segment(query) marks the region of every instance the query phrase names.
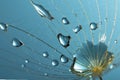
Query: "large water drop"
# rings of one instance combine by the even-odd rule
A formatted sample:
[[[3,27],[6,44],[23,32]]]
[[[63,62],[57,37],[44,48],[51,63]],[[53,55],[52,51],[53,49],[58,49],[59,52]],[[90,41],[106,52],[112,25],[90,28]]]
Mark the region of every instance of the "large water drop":
[[[57,36],[58,39],[60,44],[64,47],[67,48],[69,45],[71,37],[69,36],[64,36],[63,34],[59,33]]]
[[[16,38],[15,37],[12,41],[12,46],[17,47],[19,47],[23,45],[23,42],[19,40]]]
[[[44,17],[50,19],[48,20],[53,20],[55,18],[53,17],[52,16],[49,12],[49,11],[45,9],[42,5],[34,3],[32,0],[30,0],[30,1],[35,9],[41,17]]]

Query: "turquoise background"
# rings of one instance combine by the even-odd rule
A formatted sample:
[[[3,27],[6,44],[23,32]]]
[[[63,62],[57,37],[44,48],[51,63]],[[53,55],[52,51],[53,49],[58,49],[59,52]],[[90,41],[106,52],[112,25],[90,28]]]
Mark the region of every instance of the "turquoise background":
[[[101,34],[102,35],[105,31],[105,19],[109,20],[108,21],[106,29],[106,38],[107,36],[105,43],[108,44],[109,40],[110,42],[110,46],[109,44],[108,49],[109,51],[114,44],[114,40],[118,39],[118,44],[115,44],[114,48],[110,51],[115,54],[115,58],[119,58],[116,60],[118,64],[120,56],[116,54],[120,52],[119,47],[119,37],[120,31],[119,33],[120,27],[119,29],[120,21],[120,12],[119,8],[120,2],[119,0],[98,0],[98,4],[97,6],[96,0],[33,0],[34,2],[42,5],[52,14],[55,19],[56,20],[50,21],[46,18],[41,18],[40,16],[33,7],[29,1],[30,0],[0,0],[0,22],[2,22],[10,24],[15,26],[35,35],[51,45],[52,46],[56,48],[52,49],[43,43],[36,39],[18,30],[12,29],[14,28],[9,27],[7,32],[0,31],[0,78],[7,79],[7,78],[14,79],[18,78],[22,79],[43,80],[62,80],[59,78],[54,78],[52,77],[58,76],[62,78],[66,77],[67,76],[69,80],[75,80],[70,78],[75,77],[77,76],[74,75],[71,76],[72,73],[69,73],[69,68],[72,62],[73,61],[69,61],[69,62],[65,64],[61,63],[56,67],[52,67],[51,64],[51,60],[56,58],[59,62],[60,53],[59,55],[55,50],[56,49],[58,50],[63,54],[70,58],[72,58],[72,56],[68,53],[67,49],[68,50],[72,53],[74,53],[77,48],[80,47],[81,43],[85,43],[85,38],[90,41],[92,40],[92,36],[90,32],[88,19],[86,18],[86,14],[88,17],[90,22],[95,22],[99,24],[102,22],[102,23],[99,28],[95,31],[93,31],[94,38],[95,44],[97,44],[99,40],[99,36],[97,35]],[[61,46],[58,41],[56,36],[59,32],[65,35],[70,35],[72,38],[70,42],[70,46],[66,49]],[[117,68],[118,66],[114,70],[109,73],[105,73],[103,77],[103,80],[119,80],[120,68]],[[18,48],[12,47],[11,42],[13,38],[17,38],[23,42],[25,45]],[[81,24],[83,28],[83,32],[78,32],[80,33],[76,34],[71,30],[74,28],[80,24]],[[70,22],[70,24],[68,25],[64,25],[60,22],[62,17],[67,17]],[[46,58],[42,57],[42,53],[46,51],[49,53],[49,58],[45,59]],[[114,20],[114,16],[117,12],[116,23],[115,28],[113,24]],[[113,29],[114,31],[113,35],[111,39],[111,41],[110,39],[110,35]],[[26,68],[21,68],[22,63],[23,65],[24,63]],[[99,18],[98,9],[99,7],[100,15],[101,19]],[[47,77],[43,76],[44,73],[48,73]],[[25,64],[25,60],[29,60],[29,63]],[[64,71],[70,75],[63,74]],[[54,30],[55,33],[52,33],[51,29]],[[115,4],[115,1],[117,1],[117,4]],[[49,75],[53,75],[50,78]],[[82,33],[85,32],[85,35]],[[81,3],[78,2],[81,1]],[[105,15],[108,14],[108,16]]]

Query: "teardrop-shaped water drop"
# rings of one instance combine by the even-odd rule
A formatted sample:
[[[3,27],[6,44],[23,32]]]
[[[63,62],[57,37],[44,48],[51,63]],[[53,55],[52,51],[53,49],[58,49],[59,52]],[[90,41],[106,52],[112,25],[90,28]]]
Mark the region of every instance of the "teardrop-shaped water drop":
[[[56,60],[52,60],[52,66],[58,66],[59,62]]]
[[[82,29],[82,26],[80,25],[76,27],[72,30],[74,31],[72,32],[77,33]]]
[[[52,16],[49,12],[49,11],[45,9],[42,5],[34,3],[32,0],[30,0],[31,3],[40,16],[43,17],[50,19],[48,20],[53,20],[55,18],[53,17]]]
[[[64,47],[67,48],[69,45],[71,37],[69,36],[65,36],[60,33],[57,35],[57,39],[58,38],[60,44]]]
[[[8,24],[2,23],[0,23],[0,28],[1,30],[6,32],[8,27]]]
[[[43,52],[42,56],[43,54],[43,57],[47,58],[49,56],[48,52]]]
[[[12,46],[17,47],[19,47],[23,45],[23,42],[19,40],[16,38],[15,37],[12,41]]]
[[[70,23],[66,17],[63,17],[62,19],[62,23],[66,25]]]
[[[60,61],[63,63],[67,63],[68,62],[68,58],[66,56],[62,55],[61,54]]]
[[[90,29],[92,30],[96,30],[98,27],[97,23],[93,22],[91,23],[90,24]]]

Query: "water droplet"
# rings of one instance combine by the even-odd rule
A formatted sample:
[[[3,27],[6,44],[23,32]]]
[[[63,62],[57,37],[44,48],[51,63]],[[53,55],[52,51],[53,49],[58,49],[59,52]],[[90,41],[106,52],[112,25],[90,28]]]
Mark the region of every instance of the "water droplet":
[[[19,40],[16,38],[15,37],[12,41],[12,45],[15,47],[19,47],[23,45],[23,42]]]
[[[108,18],[105,18],[104,21],[107,22],[108,20]]]
[[[70,23],[66,17],[63,17],[62,19],[62,23],[66,25]]]
[[[53,20],[55,18],[53,17],[52,16],[49,12],[49,11],[45,9],[42,5],[34,3],[32,0],[30,0],[31,3],[40,16],[43,17],[50,19],[48,20]]]
[[[118,42],[119,41],[115,40],[114,43],[117,44]]]
[[[109,67],[109,69],[113,69],[114,67],[114,65],[112,63]]]
[[[44,73],[44,76],[48,76],[48,73]]]
[[[29,59],[28,61],[26,58],[25,63],[29,63]]]
[[[25,66],[26,65],[22,64],[21,67],[24,68]]]
[[[0,28],[1,30],[6,32],[8,27],[8,24],[2,23],[0,23]]]
[[[76,27],[72,30],[74,31],[72,32],[77,33],[82,29],[82,26],[80,25]]]
[[[43,57],[47,58],[49,56],[48,52],[43,52],[42,56],[43,54]]]
[[[63,63],[67,63],[68,62],[68,58],[66,56],[62,55],[61,54],[60,61]]]
[[[52,60],[52,66],[58,66],[59,62],[56,60]]]
[[[90,74],[89,79],[90,80],[94,80],[92,76]]]
[[[58,38],[60,44],[64,47],[67,48],[69,46],[70,40],[71,37],[69,36],[65,36],[60,33],[57,35],[57,39]]]
[[[91,24],[90,22],[90,29],[92,30],[96,30],[98,27],[97,23],[92,22]]]

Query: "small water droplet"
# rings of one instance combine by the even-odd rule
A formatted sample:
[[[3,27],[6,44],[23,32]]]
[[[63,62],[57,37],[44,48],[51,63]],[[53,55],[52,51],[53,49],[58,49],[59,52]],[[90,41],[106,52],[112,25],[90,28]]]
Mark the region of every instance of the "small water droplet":
[[[44,76],[48,76],[48,73],[44,73]]]
[[[25,63],[29,63],[29,60],[27,59],[26,58]]]
[[[47,58],[49,56],[48,52],[43,52],[42,56],[43,54],[43,57]]]
[[[52,66],[58,66],[59,62],[56,60],[52,60]]]
[[[70,23],[66,17],[63,17],[62,19],[62,23],[66,25]]]
[[[114,65],[112,63],[109,67],[109,69],[113,69],[114,67]]]
[[[117,44],[118,42],[119,41],[115,40],[114,43]]]
[[[47,9],[45,9],[42,5],[34,3],[32,0],[30,0],[31,3],[35,9],[41,17],[48,18],[49,20],[53,20],[55,18],[53,17],[52,16]]]
[[[2,23],[0,23],[0,28],[1,30],[6,32],[8,27],[8,24]]]
[[[108,20],[108,18],[105,18],[104,21],[107,22]]]
[[[12,46],[17,47],[19,47],[23,45],[23,42],[19,40],[16,38],[15,37],[12,41]]]
[[[92,76],[90,74],[89,79],[90,80],[94,80]]]
[[[67,63],[68,62],[68,58],[66,56],[62,55],[61,54],[60,61],[63,63]]]
[[[26,65],[22,64],[21,67],[24,68],[25,66]]]
[[[92,22],[91,24],[90,22],[90,29],[92,30],[96,30],[98,27],[97,23]]]
[[[57,35],[57,39],[58,38],[60,44],[64,47],[67,48],[69,46],[70,40],[71,37],[69,36],[65,36],[60,33]]]
[[[76,27],[72,30],[74,31],[72,32],[77,33],[82,29],[82,26],[80,25]]]

